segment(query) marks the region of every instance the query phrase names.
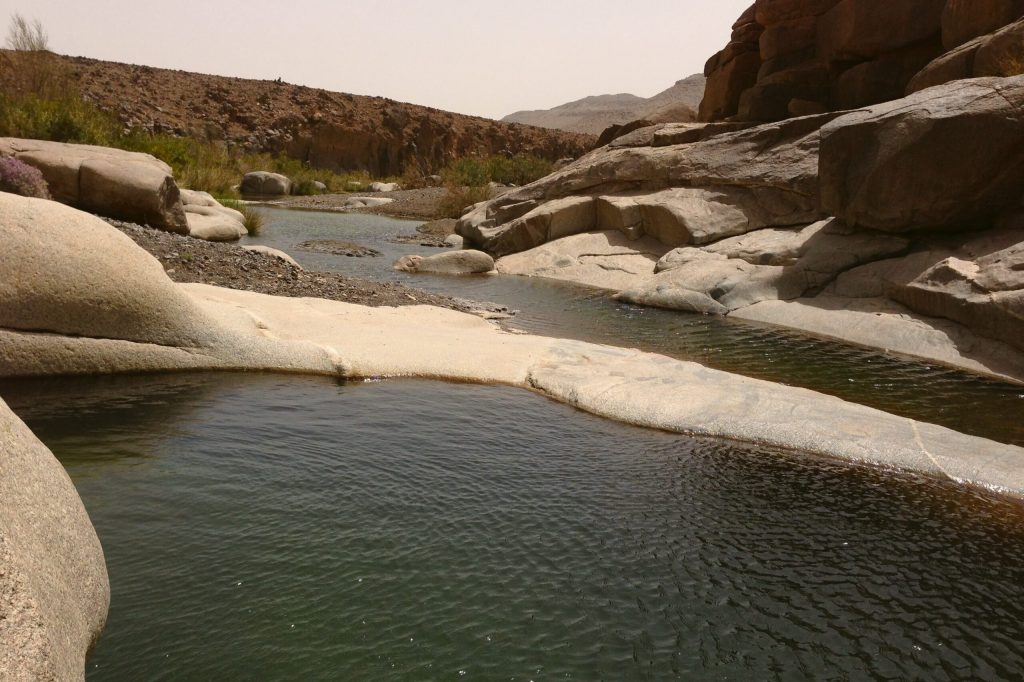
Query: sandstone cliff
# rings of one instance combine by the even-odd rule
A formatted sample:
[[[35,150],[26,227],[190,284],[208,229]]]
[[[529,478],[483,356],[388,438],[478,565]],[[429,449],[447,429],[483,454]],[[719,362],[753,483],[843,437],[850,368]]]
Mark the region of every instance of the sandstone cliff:
[[[700,109],[700,120],[775,121],[794,116],[856,108],[895,99],[923,88],[973,76],[1009,76],[1024,73],[1024,24],[1018,21],[1024,14],[1024,0],[758,0],[735,22],[730,43],[708,61],[705,70],[709,82]],[[1002,28],[1004,32],[993,42],[993,35]]]
[[[437,172],[452,159],[472,154],[529,153],[552,160],[580,155],[593,145],[594,139],[585,135],[505,123],[380,98],[339,93],[274,81],[250,80],[162,69],[75,57],[59,57],[70,78],[86,99],[118,117],[126,127],[226,141],[250,151],[282,153],[316,167],[339,171],[364,170],[378,176],[400,175],[409,165],[426,174]],[[9,88],[16,77],[16,54],[0,50],[0,87]]]

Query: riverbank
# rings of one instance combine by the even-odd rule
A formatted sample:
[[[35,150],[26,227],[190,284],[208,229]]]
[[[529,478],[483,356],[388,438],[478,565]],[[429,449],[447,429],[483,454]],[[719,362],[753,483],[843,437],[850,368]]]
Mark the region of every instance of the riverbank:
[[[159,260],[169,278],[177,283],[198,283],[277,296],[319,298],[375,307],[382,306],[398,307],[417,305],[428,305],[477,314],[508,314],[508,308],[497,304],[471,301],[412,288],[393,282],[381,282],[349,277],[329,272],[308,271],[272,254],[249,250],[233,244],[205,241],[120,221],[105,220]]]

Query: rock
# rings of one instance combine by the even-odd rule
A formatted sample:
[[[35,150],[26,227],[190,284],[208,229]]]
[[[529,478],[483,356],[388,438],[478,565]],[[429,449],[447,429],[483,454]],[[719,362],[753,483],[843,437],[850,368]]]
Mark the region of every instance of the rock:
[[[372,257],[381,256],[381,251],[352,242],[340,240],[308,240],[298,244],[298,247],[303,249],[336,255],[351,257]]]
[[[497,261],[498,273],[562,280],[614,291],[630,287],[650,276],[659,257],[665,253],[666,247],[652,238],[629,239],[618,230],[606,230],[575,235],[549,242],[532,249],[506,256]]]
[[[942,42],[946,50],[951,50],[977,37],[991,33],[1024,15],[1024,4],[1019,0],[947,0],[941,16]]]
[[[614,124],[603,130],[599,136],[595,147],[602,147],[627,134],[643,128],[652,126],[654,122],[644,119],[639,119],[623,124]],[[569,164],[564,164],[563,167]]]
[[[947,0],[843,0],[822,16],[818,24],[817,37],[817,55],[831,62],[855,59],[873,59],[883,54],[937,37],[941,31],[941,16]]]
[[[186,235],[188,228],[178,188],[172,176],[170,167],[150,155],[94,146],[0,137],[0,154],[13,156],[41,170],[55,200],[108,217],[147,225]]]
[[[313,181],[313,186],[315,190],[319,193],[325,193],[329,190],[326,184],[320,181]]]
[[[241,193],[245,195],[262,196],[277,196],[290,195],[292,188],[292,183],[290,179],[283,175],[266,171],[255,171],[244,174],[241,185]]]
[[[836,115],[829,114],[721,133],[696,142],[671,147],[614,149],[606,146],[565,169],[478,206],[461,218],[455,230],[471,244],[500,256],[532,248],[560,236],[596,229],[620,229],[633,236],[648,234],[671,246],[706,242],[763,227],[806,224],[821,218],[817,196],[817,162],[818,126]]]
[[[398,183],[394,183],[372,182],[369,187],[369,192],[392,192],[400,190],[401,188]]]
[[[959,229],[988,226],[997,212],[1019,201],[1024,175],[1024,76],[1006,79],[983,79],[959,81],[920,92],[907,98],[849,114],[825,125],[821,131],[820,174],[822,208],[850,225],[891,232],[933,229]]]
[[[485,253],[473,250],[461,250],[441,253],[426,257],[416,255],[404,256],[394,263],[394,269],[414,273],[444,274],[455,275],[488,273],[494,271],[495,267],[493,258]]]
[[[821,289],[843,272],[863,263],[892,256],[905,251],[909,244],[904,238],[848,231],[834,221],[823,221],[798,230],[761,230],[715,243],[701,248],[685,247],[668,252],[655,266],[655,274],[617,295],[618,300],[671,309],[678,303],[681,310],[709,314],[723,314],[766,300],[790,300]]]
[[[293,258],[288,254],[280,250],[263,245],[242,245],[242,248],[249,251],[265,254],[278,258],[288,263],[301,270],[302,266]]]
[[[937,50],[931,42],[882,55],[876,59],[858,64],[844,71],[834,83],[832,87],[832,102],[837,109],[851,109],[902,98],[909,83],[933,58]]]
[[[962,79],[990,76],[1007,77],[1024,73],[1024,20],[1020,20],[991,33],[971,40],[940,56],[929,63],[909,81],[906,91],[908,95],[927,88]]]
[[[0,192],[0,233],[4,247],[0,254],[0,328],[133,341],[183,347],[195,347],[213,343],[212,324],[165,276],[159,262],[102,220],[54,202],[26,199]]]
[[[393,202],[394,198],[374,197],[350,197],[343,203],[343,208],[350,209],[373,207],[385,205]]]
[[[210,241],[235,241],[246,235],[247,231],[244,225],[244,217],[239,211],[225,207],[218,202],[209,193],[190,190],[181,190],[183,204],[189,228],[189,236]]]
[[[105,622],[111,593],[102,548],[73,484],[61,464],[0,399],[0,500],[0,623],[0,678],[7,680],[83,680],[86,655],[96,643]]]
[[[460,236],[455,234],[451,234],[446,236],[444,240],[445,244],[452,248],[461,249],[464,247],[464,239]]]

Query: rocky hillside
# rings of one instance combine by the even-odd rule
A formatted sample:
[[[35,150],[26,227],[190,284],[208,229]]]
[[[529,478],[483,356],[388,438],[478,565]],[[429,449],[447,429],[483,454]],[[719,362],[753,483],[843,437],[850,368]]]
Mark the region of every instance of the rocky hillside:
[[[504,117],[503,121],[587,134],[597,135],[612,125],[622,125],[641,119],[657,122],[679,122],[696,120],[696,112],[704,92],[705,76],[697,74],[676,82],[673,86],[648,99],[629,94],[603,95],[587,97],[546,110],[520,111]]]
[[[375,97],[351,95],[273,81],[249,80],[117,63],[77,57],[59,57],[70,76],[84,97],[117,116],[126,126],[158,132],[225,140],[251,151],[282,153],[317,167],[340,171],[365,170],[377,176],[399,175],[410,165],[425,173],[437,172],[451,159],[471,154],[530,153],[552,160],[578,156],[594,144],[589,136],[499,122]],[[0,87],[9,88],[17,73],[14,54],[0,50]]]
[[[709,82],[700,109],[700,120],[774,121],[795,116],[857,108],[896,99],[933,85],[970,77],[1018,75],[1024,71],[1024,0],[758,0],[735,22],[730,43],[708,61],[705,70]]]

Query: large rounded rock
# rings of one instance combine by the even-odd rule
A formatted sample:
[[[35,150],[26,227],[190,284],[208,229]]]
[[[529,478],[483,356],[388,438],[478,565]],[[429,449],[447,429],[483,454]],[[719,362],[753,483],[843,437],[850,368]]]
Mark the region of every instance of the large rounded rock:
[[[192,347],[211,345],[214,325],[166,276],[159,262],[128,238],[99,219],[54,202],[0,193],[0,322],[0,328],[110,339],[120,339],[167,346]]]
[[[821,128],[820,165],[821,207],[851,225],[892,232],[933,229],[961,229],[988,225],[996,213],[1019,200],[1024,181],[1024,76],[1006,79],[993,78],[959,81],[923,91],[904,99],[871,107],[837,119]]]
[[[395,269],[415,273],[448,274],[479,274],[491,272],[496,268],[493,258],[484,252],[472,250],[460,250],[447,252],[425,257],[415,255],[405,256],[399,259],[394,265]]]
[[[0,399],[0,581],[0,680],[83,680],[85,658],[105,624],[110,596],[109,584],[102,548],[80,499],[63,466]]]
[[[182,234],[188,234],[188,227],[179,192],[168,165],[149,155],[102,147],[0,137],[0,154],[11,155],[39,169],[48,183],[52,195],[55,200],[104,216],[138,223]]]
[[[211,241],[235,241],[248,234],[244,224],[244,217],[239,211],[223,206],[207,192],[189,190],[181,190],[182,198],[191,237]]]
[[[242,194],[262,196],[276,196],[287,195],[291,193],[292,183],[290,179],[281,174],[264,171],[255,171],[244,174],[240,188]]]

